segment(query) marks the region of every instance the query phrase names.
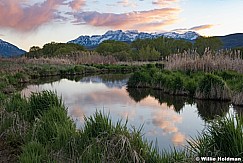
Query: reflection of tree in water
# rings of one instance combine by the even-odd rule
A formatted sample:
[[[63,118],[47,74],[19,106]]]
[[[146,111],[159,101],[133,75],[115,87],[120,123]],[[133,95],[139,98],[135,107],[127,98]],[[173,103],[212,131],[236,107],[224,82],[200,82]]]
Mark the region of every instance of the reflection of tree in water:
[[[135,101],[135,102],[139,102],[143,99],[147,97],[150,93],[150,89],[142,88],[139,89],[135,88],[127,88],[127,92],[129,93],[129,97]]]
[[[189,101],[189,98],[187,97],[181,96],[177,96],[166,94],[159,90],[152,90],[150,94],[152,96],[159,101],[160,104],[165,103],[167,103],[168,106],[172,106],[172,105],[174,106],[174,110],[178,113],[180,113],[181,109],[183,109],[183,108],[185,104],[185,102]]]
[[[132,74],[102,74],[104,75],[99,75],[99,78],[103,80],[101,81],[108,82],[115,82],[123,80],[128,80],[131,75]]]
[[[140,88],[127,88],[129,95],[135,102],[138,102],[150,95],[151,96],[158,100],[160,104],[165,103],[169,106],[174,106],[175,111],[178,113],[184,108],[185,102],[191,103],[188,97],[179,96],[175,96],[167,94],[165,94],[161,91],[159,90],[155,90],[147,88],[148,89]]]
[[[240,116],[243,117],[243,106],[235,106],[233,107],[235,112]]]
[[[229,103],[220,101],[204,100],[196,100],[197,107],[198,111],[198,113],[201,117],[202,119],[206,121],[211,120],[215,118],[216,118],[216,116],[224,117],[229,110]]]

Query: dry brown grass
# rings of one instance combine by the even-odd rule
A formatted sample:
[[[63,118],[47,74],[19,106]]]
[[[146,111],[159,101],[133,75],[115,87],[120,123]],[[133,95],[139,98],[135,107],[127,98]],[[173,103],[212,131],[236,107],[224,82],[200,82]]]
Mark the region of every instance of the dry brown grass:
[[[209,49],[205,49],[205,51],[203,55],[199,55],[197,52],[192,50],[188,51],[184,51],[183,53],[175,54],[171,55],[166,58],[167,62],[165,64],[165,68],[169,70],[185,70],[198,71],[211,72],[217,70],[232,70],[236,71],[240,73],[243,73],[243,61],[240,54],[240,51],[225,50],[221,50],[216,52],[210,51]]]
[[[19,61],[20,62],[25,63],[44,64],[113,64],[117,62],[115,58],[112,56],[102,56],[95,52],[89,51],[83,52],[85,51],[81,51],[79,52],[73,52],[73,53],[60,56],[50,57],[29,58],[23,57],[18,59]]]
[[[99,55],[98,53],[90,51],[86,52],[76,52],[69,54],[60,56],[50,57],[29,58],[22,56],[24,57],[14,58],[0,58],[0,63],[12,63],[5,69],[13,69],[17,70],[15,72],[23,66],[19,65],[20,64],[48,64],[57,65],[84,64],[112,64],[117,63],[117,60],[112,56],[107,56]],[[11,65],[15,62],[16,66]]]

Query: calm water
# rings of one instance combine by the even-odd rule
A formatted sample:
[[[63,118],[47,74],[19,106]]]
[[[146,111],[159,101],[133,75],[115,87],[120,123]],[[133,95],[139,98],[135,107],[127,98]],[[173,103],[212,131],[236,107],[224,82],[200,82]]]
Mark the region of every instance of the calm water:
[[[125,121],[128,116],[128,125],[131,129],[134,125],[137,129],[143,125],[143,129],[144,137],[150,141],[157,141],[158,145],[161,149],[169,149],[174,146],[178,148],[186,144],[186,139],[193,137],[203,130],[208,123],[209,120],[213,119],[217,116],[224,116],[228,114],[234,114],[239,112],[242,109],[234,108],[227,103],[222,102],[193,100],[185,97],[172,96],[164,94],[160,91],[145,89],[127,89],[126,84],[129,78],[129,75],[102,75],[98,76],[84,77],[79,80],[74,80],[62,79],[55,82],[37,85],[31,85],[22,91],[25,96],[29,96],[31,92],[35,92],[45,90],[52,90],[57,92],[61,96],[64,101],[65,105],[69,108],[68,113],[75,121],[78,128],[82,127],[84,120],[83,116],[91,116],[97,109],[109,114],[114,123],[121,118]]]

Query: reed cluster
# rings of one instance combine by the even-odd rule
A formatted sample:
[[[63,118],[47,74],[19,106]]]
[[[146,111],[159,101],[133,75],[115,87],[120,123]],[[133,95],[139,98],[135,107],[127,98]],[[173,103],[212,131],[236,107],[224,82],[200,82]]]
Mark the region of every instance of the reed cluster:
[[[243,60],[240,51],[224,50],[214,51],[208,50],[210,49],[205,49],[205,51],[203,55],[198,54],[197,52],[193,50],[185,51],[182,53],[169,55],[166,59],[165,66],[166,69],[171,70],[177,70],[188,71],[186,70],[195,71],[193,72],[198,71],[208,72],[219,71],[232,70],[241,73],[243,73]]]

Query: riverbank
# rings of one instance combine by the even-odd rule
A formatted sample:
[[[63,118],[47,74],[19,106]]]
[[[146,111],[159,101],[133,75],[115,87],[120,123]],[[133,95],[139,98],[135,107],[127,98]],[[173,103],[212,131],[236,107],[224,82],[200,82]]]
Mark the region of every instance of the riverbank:
[[[74,78],[91,74],[95,74],[116,73],[130,73],[135,72],[141,69],[144,65],[139,66],[137,65],[121,65],[99,64],[81,65],[59,64],[53,64],[41,63],[35,64],[27,63],[23,63],[18,60],[10,59],[2,59],[0,67],[0,93],[9,94],[22,89],[26,84],[35,83],[41,78],[56,77],[72,77]]]
[[[141,71],[134,73],[130,78],[128,82],[128,87],[143,88],[149,88],[161,90],[165,93],[173,95],[178,95],[189,96],[194,98],[206,100],[210,100],[231,101],[232,104],[242,106],[243,104],[242,94],[243,90],[243,75],[239,73],[232,71],[215,71],[210,73],[199,71],[195,72],[191,71],[172,71],[158,68],[152,65],[152,66],[146,68]]]

